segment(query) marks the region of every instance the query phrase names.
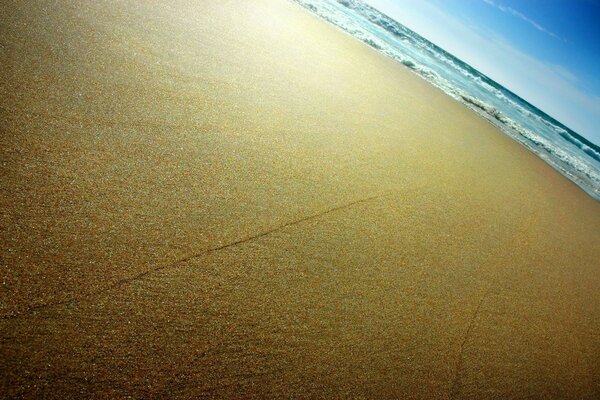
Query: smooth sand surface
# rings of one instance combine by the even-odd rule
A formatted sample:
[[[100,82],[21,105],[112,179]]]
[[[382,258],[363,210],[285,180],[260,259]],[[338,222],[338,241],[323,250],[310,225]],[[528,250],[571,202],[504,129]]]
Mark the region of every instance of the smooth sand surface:
[[[496,399],[537,398],[599,399],[600,393],[600,204],[483,119],[395,63],[286,0],[126,1],[77,2],[7,0],[0,2],[1,178],[0,188],[2,277],[0,304],[0,397],[61,399],[76,398],[313,398]]]

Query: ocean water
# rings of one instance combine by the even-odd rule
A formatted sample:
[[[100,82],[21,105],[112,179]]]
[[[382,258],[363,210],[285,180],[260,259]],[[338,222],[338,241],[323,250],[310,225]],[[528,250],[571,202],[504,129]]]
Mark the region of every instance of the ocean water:
[[[377,50],[399,62],[455,99],[463,103],[498,127],[505,133],[533,152],[600,202],[600,148],[526,101],[475,69],[399,23],[359,0],[292,0]]]

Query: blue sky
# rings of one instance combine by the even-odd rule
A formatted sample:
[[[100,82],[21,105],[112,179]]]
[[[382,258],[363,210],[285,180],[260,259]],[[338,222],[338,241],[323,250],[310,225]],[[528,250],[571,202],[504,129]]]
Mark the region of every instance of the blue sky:
[[[365,0],[370,4],[471,65],[595,143],[600,145],[600,0]]]

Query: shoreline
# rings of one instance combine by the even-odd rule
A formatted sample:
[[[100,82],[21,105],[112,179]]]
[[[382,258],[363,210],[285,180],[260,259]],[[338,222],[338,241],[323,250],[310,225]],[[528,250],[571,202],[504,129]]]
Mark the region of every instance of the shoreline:
[[[482,79],[489,81],[517,99],[521,104],[513,104],[516,108],[524,105],[529,112],[533,110],[544,118],[545,122],[554,126],[553,135],[560,138],[563,133],[571,137],[566,142],[554,144],[539,132],[529,130],[505,115],[506,110],[501,110],[487,100],[473,96],[467,91],[455,87],[445,87],[448,83],[442,78],[442,82],[429,76],[430,73],[437,74],[426,67],[416,67],[414,60],[398,58],[401,50],[374,42],[374,37],[364,37],[365,32],[356,31],[356,27],[347,27],[344,20],[337,20],[335,14],[322,13],[310,3],[303,4],[301,0],[290,0],[290,1],[321,20],[331,25],[388,58],[407,68],[413,73],[438,89],[451,98],[459,102],[485,119],[509,137],[522,145],[596,200],[600,202],[600,175],[596,174],[599,166],[595,167],[585,164],[591,160],[580,159],[587,151],[579,146],[578,152],[583,154],[576,155],[576,161],[565,159],[556,153],[565,150],[562,146],[569,144],[575,140],[582,146],[587,147],[596,152],[594,158],[599,159],[598,147],[514,93],[459,59],[449,55],[454,60],[462,64],[475,73]],[[424,41],[435,48],[439,47],[406,27],[412,36]],[[384,18],[396,23],[384,14],[380,15]],[[380,12],[367,5],[373,12]],[[580,168],[592,168],[586,172]],[[366,17],[357,11],[362,18]],[[386,31],[385,27],[377,26]],[[404,30],[404,25],[398,24]]]

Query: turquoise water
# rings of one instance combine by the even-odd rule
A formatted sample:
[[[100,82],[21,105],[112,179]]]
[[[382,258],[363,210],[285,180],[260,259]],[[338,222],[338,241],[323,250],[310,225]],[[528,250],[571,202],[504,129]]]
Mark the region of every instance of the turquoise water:
[[[488,77],[414,32],[359,0],[292,0],[372,47],[409,68],[420,76],[481,115],[541,158],[600,202],[600,148]]]

